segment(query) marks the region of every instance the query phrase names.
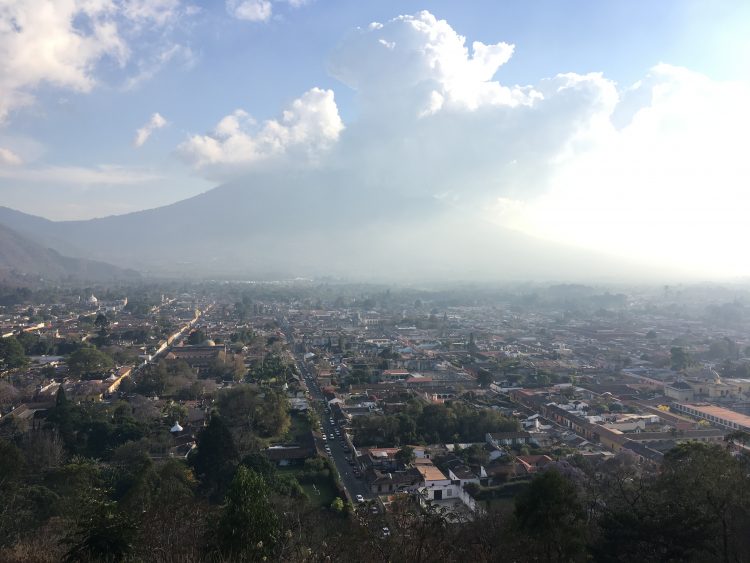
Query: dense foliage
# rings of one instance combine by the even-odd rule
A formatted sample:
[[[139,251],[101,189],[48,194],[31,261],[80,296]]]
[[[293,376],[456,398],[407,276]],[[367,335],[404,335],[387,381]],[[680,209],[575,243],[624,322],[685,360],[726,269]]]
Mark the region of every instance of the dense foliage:
[[[432,404],[426,405],[420,401],[411,401],[403,411],[395,415],[374,415],[355,418],[353,423],[355,444],[362,446],[374,446],[396,444],[413,444],[475,442],[483,442],[487,432],[513,431],[518,429],[518,422],[489,409],[475,409],[463,403],[456,402],[438,405]]]
[[[303,487],[334,475],[326,458],[311,458],[292,475],[271,464],[256,446],[243,454],[234,439],[235,424],[264,433],[244,409],[256,410],[263,390],[244,385],[221,398],[222,414],[214,413],[198,437],[198,450],[187,460],[154,457],[154,446],[126,404],[73,404],[61,392],[42,426],[22,433],[3,423],[0,444],[0,561],[89,561],[366,561],[746,561],[750,559],[750,462],[732,445],[682,444],[667,454],[660,468],[640,465],[623,453],[603,463],[575,457],[554,464],[526,484],[518,482],[507,488],[515,497],[489,501],[485,512],[472,522],[448,523],[442,510],[423,510],[408,498],[392,504],[388,514],[372,514],[367,506],[358,511],[339,498],[320,508],[313,506]],[[411,408],[416,431],[454,432],[477,420],[473,410],[451,406]],[[403,447],[399,456],[408,461],[414,453]],[[383,536],[383,526],[388,526],[392,533]],[[475,454],[469,449],[461,451],[471,458]],[[736,435],[738,444],[747,437]]]

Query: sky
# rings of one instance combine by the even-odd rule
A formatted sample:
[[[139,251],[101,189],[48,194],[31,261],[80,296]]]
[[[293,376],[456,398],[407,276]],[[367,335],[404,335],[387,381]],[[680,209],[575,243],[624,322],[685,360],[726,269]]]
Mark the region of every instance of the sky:
[[[286,168],[328,170],[351,177],[352,189],[408,192],[438,199],[462,214],[536,237],[658,264],[670,263],[708,276],[750,276],[750,263],[743,245],[749,211],[747,133],[750,123],[750,3],[743,1],[642,0],[353,2],[341,0],[235,0],[193,3],[181,0],[0,0],[0,205],[56,220],[83,219],[130,212],[172,203],[252,173],[278,174]]]

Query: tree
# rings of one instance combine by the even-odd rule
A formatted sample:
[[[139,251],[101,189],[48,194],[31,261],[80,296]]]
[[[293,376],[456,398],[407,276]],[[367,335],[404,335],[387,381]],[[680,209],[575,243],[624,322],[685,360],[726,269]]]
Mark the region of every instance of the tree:
[[[747,477],[748,468],[745,462],[732,457],[726,449],[718,445],[711,445],[700,442],[687,442],[678,445],[665,455],[659,483],[665,497],[680,499],[686,506],[686,513],[696,515],[696,520],[701,521],[704,533],[716,543],[705,551],[719,553],[722,561],[728,562],[742,559],[738,542],[747,541],[750,528],[750,482]]]
[[[188,337],[187,342],[188,345],[199,345],[203,343],[207,338],[206,333],[199,329],[195,329],[197,330],[192,331]]]
[[[115,502],[103,500],[92,500],[77,525],[75,532],[64,539],[62,542],[71,546],[63,558],[63,562],[98,561],[122,561],[132,552],[136,530],[136,526],[130,519],[119,510]]]
[[[187,407],[178,403],[171,401],[163,407],[163,413],[166,418],[169,425],[171,425],[176,422],[185,421],[188,413]]]
[[[99,313],[96,318],[93,325],[100,330],[109,328],[110,322],[104,313]]]
[[[286,433],[291,423],[288,401],[283,393],[270,389],[264,390],[265,394],[261,395],[259,389],[249,385],[241,385],[221,391],[218,400],[219,411],[229,425],[235,429],[244,429],[249,430],[263,437],[281,436]]]
[[[57,391],[56,396],[56,401],[55,406],[59,408],[66,408],[69,404],[63,385],[60,385]]]
[[[489,387],[493,380],[492,374],[488,370],[484,369],[480,369],[478,373],[477,380],[478,384],[482,387]]]
[[[601,504],[605,507],[599,521],[599,539],[593,546],[594,559],[604,561],[746,561],[750,552],[750,482],[747,477],[747,460],[735,458],[722,446],[687,441],[666,452],[659,474],[645,477],[631,476],[605,487],[611,494]]]
[[[221,551],[231,559],[239,561],[258,560],[272,557],[279,539],[280,522],[269,500],[269,489],[262,477],[244,466],[239,466],[227,492],[218,529],[218,537]]]
[[[413,448],[409,446],[404,446],[399,449],[394,458],[400,463],[406,466],[410,465],[415,460],[415,454]]]
[[[15,368],[24,366],[28,361],[25,355],[23,347],[15,337],[11,336],[10,337],[0,338],[0,368]]]
[[[0,439],[0,492],[8,484],[16,480],[21,475],[25,465],[22,453],[15,445],[4,440]]]
[[[514,528],[519,534],[521,540],[528,542],[528,549],[547,561],[571,561],[581,554],[584,548],[585,514],[574,484],[552,468],[535,477],[527,489],[517,496],[514,511]]]
[[[89,378],[100,375],[112,368],[113,364],[112,358],[108,355],[94,348],[84,347],[72,353],[67,360],[68,370],[72,375],[83,378]]]
[[[214,414],[206,428],[200,433],[197,443],[197,451],[191,458],[194,468],[203,488],[209,496],[215,499],[220,498],[229,483],[238,458],[236,447],[231,434],[220,416]]]
[[[688,353],[681,346],[675,346],[670,349],[671,369],[674,371],[681,371],[691,366],[693,363],[692,359]]]
[[[138,379],[135,387],[135,391],[140,394],[147,396],[159,396],[163,394],[166,388],[169,377],[166,364],[162,359],[156,366],[150,365],[145,369]]]

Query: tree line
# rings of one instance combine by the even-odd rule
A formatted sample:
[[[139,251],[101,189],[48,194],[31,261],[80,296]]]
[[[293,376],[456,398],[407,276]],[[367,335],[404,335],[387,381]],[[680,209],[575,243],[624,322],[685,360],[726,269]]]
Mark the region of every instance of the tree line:
[[[411,399],[402,411],[396,414],[360,416],[353,419],[354,442],[360,446],[389,446],[405,444],[415,444],[484,442],[486,433],[519,430],[518,422],[490,409],[476,409],[461,402],[453,402],[442,404],[425,404],[421,401]]]

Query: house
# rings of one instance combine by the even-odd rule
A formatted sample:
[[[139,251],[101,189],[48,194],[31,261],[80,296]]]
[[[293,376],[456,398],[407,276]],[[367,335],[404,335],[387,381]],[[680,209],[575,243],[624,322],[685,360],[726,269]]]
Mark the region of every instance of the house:
[[[524,470],[528,473],[534,473],[546,467],[550,464],[555,462],[552,458],[546,455],[521,455],[516,458],[517,462],[522,465]]]
[[[486,433],[486,442],[496,448],[519,445],[524,445],[529,443],[531,439],[531,433],[524,431],[518,431],[514,432]]]
[[[480,478],[467,466],[462,464],[458,466],[458,464],[448,468],[448,476],[454,483],[457,482],[462,487],[469,483],[480,484]]]
[[[481,512],[481,508],[475,500],[467,491],[459,479],[454,480],[448,477],[428,459],[417,459],[414,466],[421,475],[421,482],[417,492],[417,498],[424,507],[430,504],[449,508],[449,513],[446,517],[454,521],[461,520],[465,521],[473,518],[473,514]],[[459,469],[459,473],[468,476],[468,474]]]
[[[410,467],[403,471],[385,472],[372,468],[365,472],[365,477],[370,489],[373,494],[381,494],[412,490],[419,486],[422,481],[422,476],[416,468]]]
[[[272,462],[279,466],[298,465],[304,463],[304,460],[313,457],[317,454],[314,437],[311,431],[298,442],[300,443],[276,445],[270,447],[263,451],[264,455]]]
[[[452,489],[453,482],[428,459],[416,459],[414,466],[421,476],[421,487],[423,497],[428,500],[442,500],[444,496],[449,497],[454,495],[448,493],[448,489]]]
[[[399,464],[395,457],[400,448],[364,448],[359,450],[360,454],[357,460],[364,471],[373,468],[379,471],[386,472],[394,471],[399,468]]]
[[[304,460],[314,456],[314,452],[310,448],[298,445],[280,445],[267,448],[263,453],[269,460],[279,466],[287,466],[300,464],[304,463]]]

